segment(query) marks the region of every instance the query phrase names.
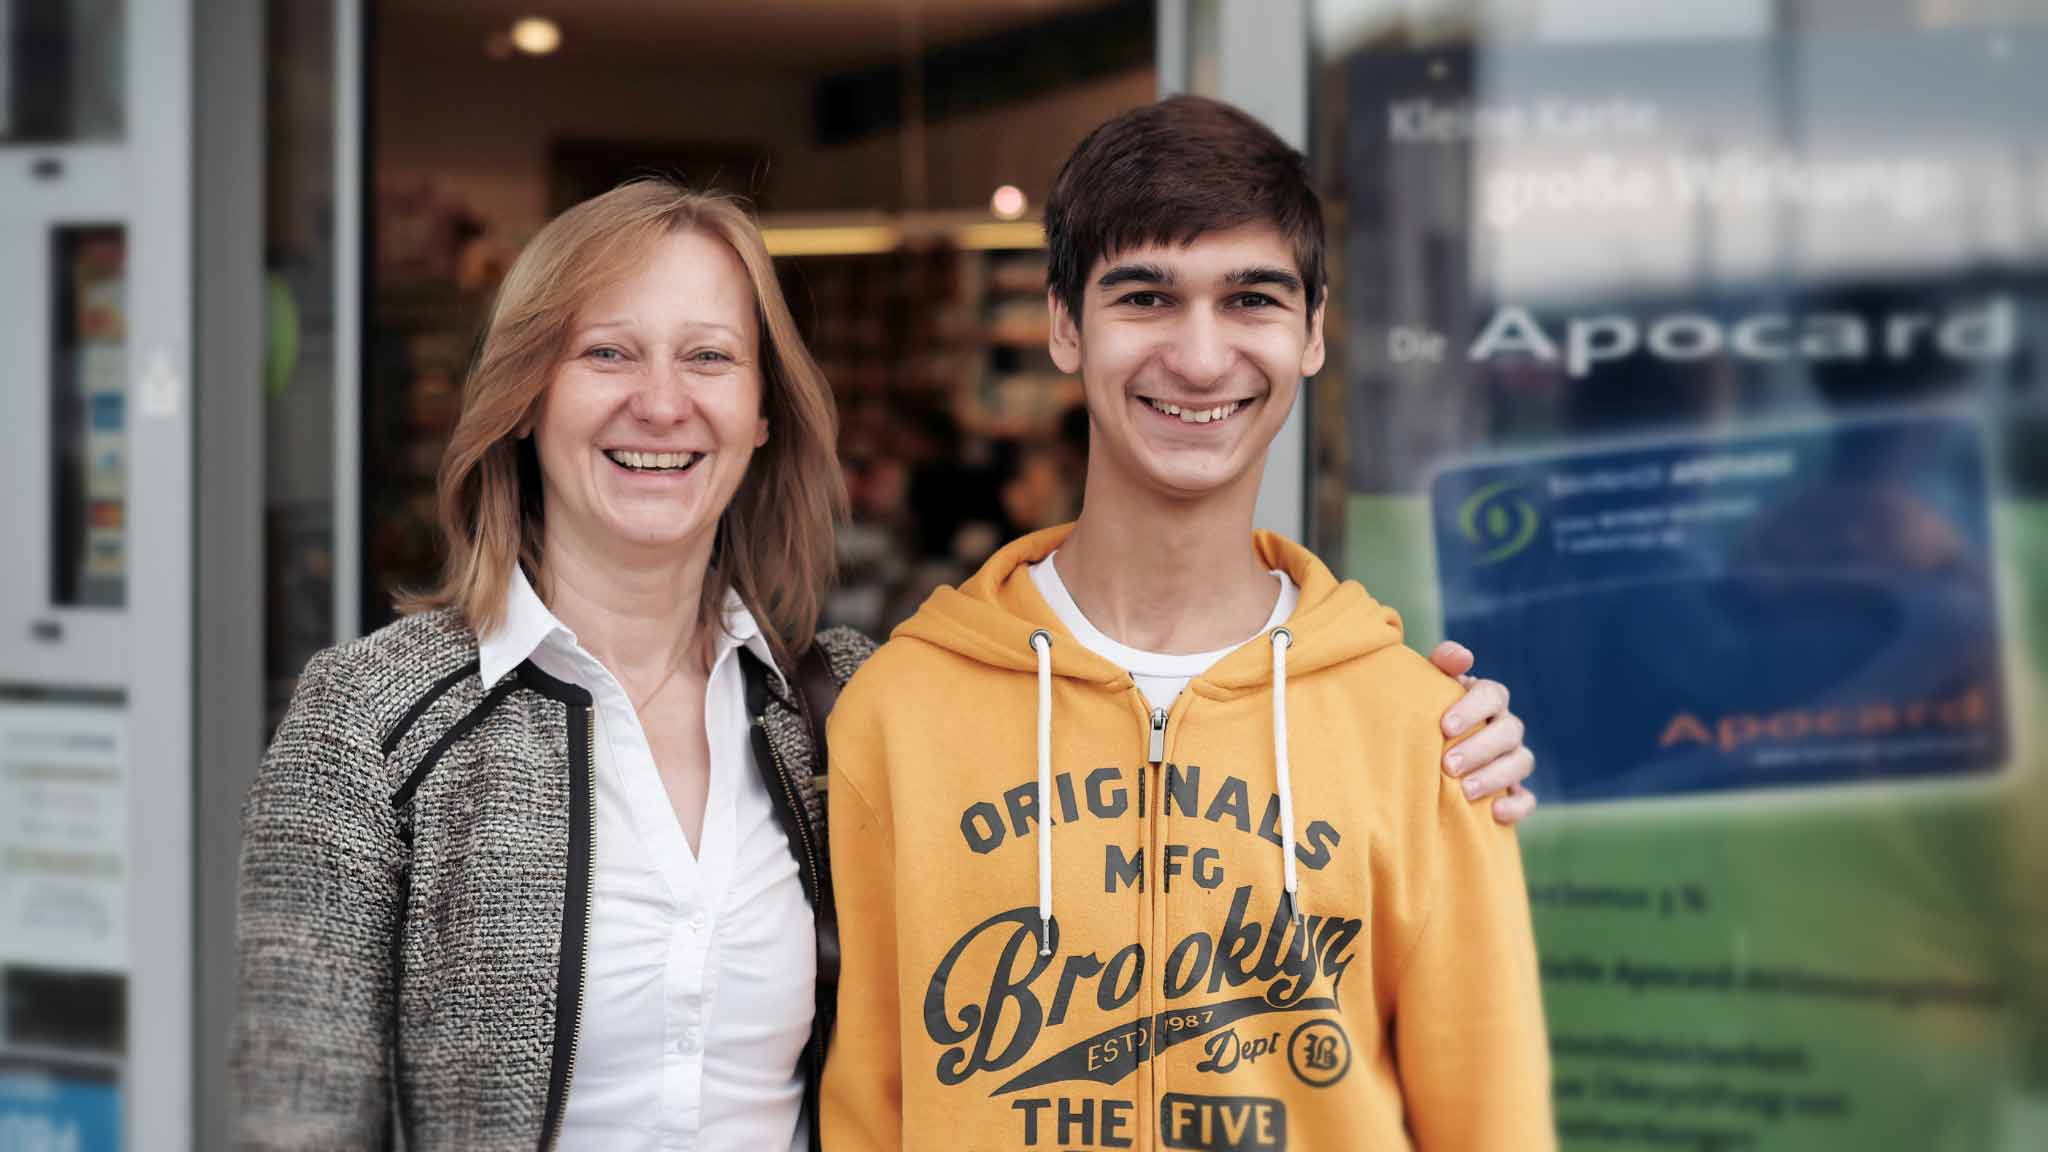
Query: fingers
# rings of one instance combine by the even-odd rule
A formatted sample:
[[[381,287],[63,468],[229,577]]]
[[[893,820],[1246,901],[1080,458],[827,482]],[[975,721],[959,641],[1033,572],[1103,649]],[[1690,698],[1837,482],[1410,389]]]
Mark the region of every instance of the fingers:
[[[1451,641],[1444,641],[1437,646],[1430,655],[1431,662],[1440,670],[1449,676],[1461,678],[1473,667],[1475,657],[1468,648]]]
[[[1524,723],[1511,712],[1490,721],[1464,741],[1446,751],[1443,769],[1451,776],[1462,777],[1488,770],[1522,745],[1525,737]],[[1501,786],[1519,781],[1522,776],[1510,776],[1501,780]],[[1473,795],[1483,795],[1499,788],[1489,788]]]
[[[1534,792],[1524,787],[1516,786],[1506,795],[1494,801],[1492,807],[1493,815],[1498,824],[1511,826],[1519,823],[1536,809],[1538,801]]]
[[[1504,755],[1479,765],[1461,778],[1461,783],[1466,796],[1472,799],[1503,793],[1526,779],[1534,771],[1534,755],[1525,747],[1518,745]]]
[[[1471,683],[1463,697],[1449,708],[1444,715],[1443,726],[1447,735],[1456,736],[1489,720],[1508,712],[1509,690],[1499,682],[1487,679],[1478,679]]]

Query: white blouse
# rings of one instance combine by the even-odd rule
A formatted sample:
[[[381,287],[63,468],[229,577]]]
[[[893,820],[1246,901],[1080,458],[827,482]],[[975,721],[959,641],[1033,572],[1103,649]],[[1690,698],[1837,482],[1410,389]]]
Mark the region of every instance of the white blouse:
[[[806,1148],[803,1061],[814,1010],[815,926],[799,872],[753,757],[738,649],[744,644],[771,667],[775,665],[758,625],[736,595],[730,595],[704,702],[711,774],[702,831],[695,854],[680,829],[632,704],[617,680],[577,642],[515,568],[504,624],[480,639],[481,679],[491,685],[529,657],[545,672],[588,690],[593,697],[597,787],[594,889],[580,1041],[566,1111],[561,1148],[656,1151]]]

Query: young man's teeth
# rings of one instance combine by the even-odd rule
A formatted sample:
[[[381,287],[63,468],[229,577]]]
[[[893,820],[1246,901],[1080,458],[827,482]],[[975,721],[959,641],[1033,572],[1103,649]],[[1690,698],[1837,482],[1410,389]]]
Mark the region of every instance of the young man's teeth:
[[[1185,409],[1176,404],[1147,400],[1151,406],[1165,414],[1177,417],[1184,423],[1206,423],[1223,420],[1240,408],[1243,402],[1235,402],[1206,409]]]

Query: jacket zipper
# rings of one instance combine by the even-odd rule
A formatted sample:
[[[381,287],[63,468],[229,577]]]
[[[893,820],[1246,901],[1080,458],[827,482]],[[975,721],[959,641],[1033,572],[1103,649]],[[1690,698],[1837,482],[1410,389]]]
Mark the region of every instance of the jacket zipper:
[[[581,1028],[587,980],[590,932],[589,919],[594,902],[595,849],[597,796],[595,763],[594,708],[585,706],[586,743],[587,813],[590,860],[585,870],[585,889],[583,894],[585,913],[580,951],[582,962],[579,971],[579,984],[561,1105],[545,1146],[549,1150],[557,1148],[565,1125],[568,1100],[574,1077],[577,1055],[580,1050]]]
[[[821,905],[822,895],[815,853],[810,830],[789,775],[772,740],[766,740],[771,760],[778,780],[782,786],[792,817],[791,824],[796,830],[803,848],[806,865],[806,878],[811,890],[814,909]],[[765,715],[754,719],[755,726],[761,728],[765,737]]]
[[[1168,714],[1164,708],[1155,707],[1150,711],[1147,756],[1153,780],[1151,804],[1146,810],[1148,834],[1146,847],[1151,869],[1159,880],[1148,889],[1147,939],[1143,942],[1148,955],[1157,953],[1158,920],[1165,908],[1165,871],[1163,865],[1165,794],[1164,767]],[[1154,1102],[1159,1098],[1158,1035],[1150,1034],[1146,1037],[1145,1074],[1134,1078],[1134,1086],[1139,1089],[1138,1111],[1141,1117],[1152,1119]],[[1143,1001],[1147,1026],[1158,1017],[1163,1002],[1152,994],[1153,985],[1148,973]],[[1149,1146],[1158,1147],[1158,1133],[1154,1128]]]

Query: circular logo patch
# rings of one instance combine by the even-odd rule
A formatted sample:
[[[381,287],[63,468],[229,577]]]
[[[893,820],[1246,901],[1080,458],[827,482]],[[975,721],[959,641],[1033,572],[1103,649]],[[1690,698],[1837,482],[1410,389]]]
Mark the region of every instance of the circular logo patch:
[[[1289,1040],[1288,1055],[1293,1072],[1304,1082],[1314,1087],[1327,1087],[1341,1080],[1348,1071],[1351,1060],[1351,1048],[1346,1034],[1336,1021],[1329,1019],[1308,1021],[1296,1029]]]
[[[1475,566],[1486,566],[1506,560],[1527,548],[1536,538],[1541,518],[1534,504],[1520,493],[1520,487],[1509,480],[1486,485],[1462,501],[1457,514],[1458,531],[1480,554],[1475,561]]]

